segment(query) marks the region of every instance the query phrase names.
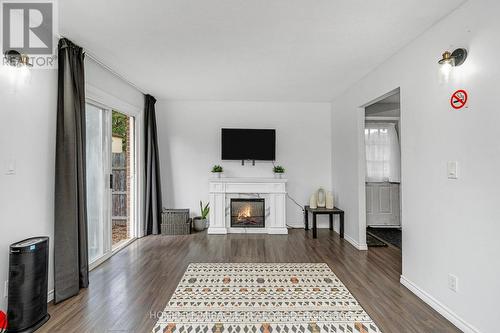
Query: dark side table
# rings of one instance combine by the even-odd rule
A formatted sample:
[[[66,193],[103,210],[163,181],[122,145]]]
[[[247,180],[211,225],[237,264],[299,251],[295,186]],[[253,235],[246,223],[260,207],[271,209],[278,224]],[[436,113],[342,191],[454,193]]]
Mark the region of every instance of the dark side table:
[[[333,231],[333,216],[337,213],[340,217],[340,238],[344,238],[344,211],[336,207],[332,209],[322,208],[310,208],[309,206],[305,206],[304,215],[305,226],[304,228],[306,231],[309,230],[309,223],[308,221],[309,217],[309,213],[311,213],[313,217],[313,223],[312,227],[313,231],[313,238],[317,238],[317,220],[316,215],[329,215],[329,229]]]

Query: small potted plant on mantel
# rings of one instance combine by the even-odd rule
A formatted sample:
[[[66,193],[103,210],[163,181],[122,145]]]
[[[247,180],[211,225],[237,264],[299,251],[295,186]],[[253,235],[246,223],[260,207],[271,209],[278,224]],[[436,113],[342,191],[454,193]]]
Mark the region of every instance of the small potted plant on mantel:
[[[201,216],[194,217],[193,222],[193,226],[196,231],[202,231],[206,228],[207,224],[207,218],[210,210],[208,202],[204,207],[202,201],[200,201],[200,210]]]
[[[212,167],[212,171],[211,171],[217,178],[221,178],[223,171],[223,167],[219,165],[215,165]]]
[[[283,174],[285,173],[285,168],[282,166],[278,165],[273,167],[273,170],[275,177],[281,179]]]

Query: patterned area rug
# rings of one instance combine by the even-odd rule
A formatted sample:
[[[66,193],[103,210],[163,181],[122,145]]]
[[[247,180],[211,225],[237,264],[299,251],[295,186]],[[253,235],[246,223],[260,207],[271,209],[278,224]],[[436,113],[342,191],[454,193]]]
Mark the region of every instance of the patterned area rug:
[[[190,264],[186,272],[153,330],[154,333],[188,332],[193,333],[308,333],[324,332],[357,333],[375,333],[380,331],[356,300],[326,264],[260,264]]]
[[[315,333],[323,332],[358,333],[376,333],[381,332],[356,300],[325,263],[315,264],[311,263],[297,264],[286,263],[262,264],[251,263],[239,264],[207,264],[198,263],[190,265],[153,330],[154,333],[188,332],[193,333]]]

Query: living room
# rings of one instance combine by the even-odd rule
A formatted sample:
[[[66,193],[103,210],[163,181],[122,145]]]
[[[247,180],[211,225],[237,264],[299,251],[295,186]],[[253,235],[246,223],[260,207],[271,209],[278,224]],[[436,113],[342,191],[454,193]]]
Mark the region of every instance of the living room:
[[[0,332],[117,332],[232,331],[391,332],[494,332],[500,268],[494,257],[500,250],[496,240],[498,185],[494,172],[500,168],[500,148],[496,137],[499,115],[494,106],[500,67],[494,63],[500,26],[496,14],[500,4],[492,0],[392,1],[371,3],[332,1],[167,1],[161,2],[48,0],[39,2],[2,1],[3,62],[0,68],[0,219]],[[388,225],[372,223],[373,202],[379,206],[377,212],[398,220]],[[390,105],[391,114],[366,112],[379,103]],[[398,235],[398,243],[368,229]],[[373,168],[380,176],[375,182],[367,177]]]

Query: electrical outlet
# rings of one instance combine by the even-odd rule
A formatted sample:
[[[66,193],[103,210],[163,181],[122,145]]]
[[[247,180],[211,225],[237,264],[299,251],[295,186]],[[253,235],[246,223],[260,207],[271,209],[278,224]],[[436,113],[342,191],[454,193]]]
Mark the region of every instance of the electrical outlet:
[[[7,279],[4,283],[4,298],[7,298],[8,296],[8,281]]]
[[[451,274],[449,274],[448,277],[448,285],[449,289],[455,292],[457,292],[458,288],[458,278],[455,276]]]

